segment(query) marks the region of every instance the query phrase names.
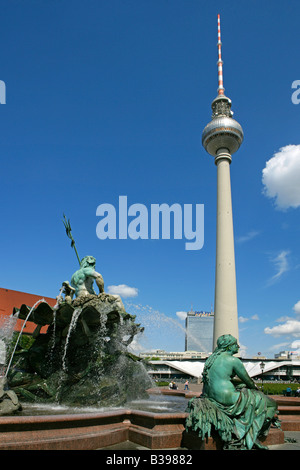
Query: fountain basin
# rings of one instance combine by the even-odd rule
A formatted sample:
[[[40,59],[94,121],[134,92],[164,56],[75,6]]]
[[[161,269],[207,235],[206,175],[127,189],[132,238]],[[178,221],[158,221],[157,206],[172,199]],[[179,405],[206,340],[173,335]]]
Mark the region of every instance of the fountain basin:
[[[155,397],[151,396],[148,403],[149,407],[156,404],[156,411],[160,408],[160,412],[155,412],[133,409],[138,403],[134,400],[130,405],[132,409],[124,408],[102,411],[92,408],[87,412],[80,412],[79,407],[75,412],[66,407],[63,414],[0,417],[0,429],[1,435],[0,450],[89,450],[104,449],[113,445],[119,445],[128,441],[148,449],[182,449],[217,450],[221,448],[221,443],[217,434],[203,442],[195,433],[185,432],[185,422],[188,414],[183,411],[169,411],[172,409],[185,410],[187,403],[182,391],[180,397],[173,392],[171,397],[168,390],[161,390],[162,395]],[[278,429],[271,429],[266,439],[263,441],[265,445],[284,444],[284,432]],[[62,409],[58,406],[53,409],[53,413],[62,413]],[[157,388],[148,391],[158,393]],[[165,406],[168,400],[170,405]],[[45,408],[43,412],[48,412]]]
[[[185,421],[188,413],[155,413],[124,409],[90,414],[40,416],[0,417],[0,429],[1,435],[0,450],[89,450],[104,449],[109,446],[119,444],[126,441],[130,441],[150,449],[181,449],[214,450],[219,448],[218,438],[210,438],[205,441],[200,440],[196,434],[185,432]],[[284,443],[284,432],[272,428],[264,442],[267,445]]]
[[[0,429],[1,435],[0,450],[93,450],[120,443],[128,440],[142,445],[150,449],[156,449],[180,447],[184,430],[184,425],[186,417],[186,413],[161,414],[123,409],[115,411],[109,411],[100,413],[67,415],[3,417],[0,418]]]

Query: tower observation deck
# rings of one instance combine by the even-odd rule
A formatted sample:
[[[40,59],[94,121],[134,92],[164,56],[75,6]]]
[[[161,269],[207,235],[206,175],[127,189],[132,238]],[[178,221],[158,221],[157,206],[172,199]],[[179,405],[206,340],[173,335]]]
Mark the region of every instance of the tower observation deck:
[[[230,170],[232,156],[239,148],[243,140],[243,131],[241,126],[236,120],[232,118],[231,101],[224,93],[223,78],[223,63],[221,55],[221,38],[220,15],[218,17],[218,94],[212,103],[212,119],[203,130],[202,137],[202,145],[209,154],[213,156],[217,167],[217,219],[216,242],[215,288],[214,323],[213,346],[215,348],[218,337],[224,334],[231,334],[238,339],[238,321],[234,243]]]

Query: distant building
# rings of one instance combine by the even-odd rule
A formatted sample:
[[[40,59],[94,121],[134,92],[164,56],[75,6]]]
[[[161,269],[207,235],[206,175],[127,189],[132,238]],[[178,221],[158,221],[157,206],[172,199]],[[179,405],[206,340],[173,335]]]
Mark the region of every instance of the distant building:
[[[49,305],[54,306],[56,303],[56,299],[32,294],[22,292],[3,288],[0,288],[0,328],[5,323],[8,318],[13,312],[14,307],[18,309],[24,304],[31,307],[39,300],[44,299]],[[26,334],[32,334],[36,327],[36,325],[29,320],[26,325],[23,331]],[[19,332],[22,327],[24,320],[18,319],[15,326],[15,330]],[[48,327],[44,326],[41,330],[41,333],[46,333]]]
[[[300,359],[300,355],[298,351],[281,351],[273,356],[275,357],[273,358],[282,360],[289,359]]]
[[[169,380],[182,380],[191,379],[201,381],[203,371],[205,363],[205,359],[190,360],[150,360],[147,367],[149,375],[154,379]],[[282,381],[293,380],[300,383],[300,360],[280,360],[264,359],[264,370],[263,375],[264,381]],[[241,359],[250,377],[257,381],[262,379],[261,359],[257,360]],[[284,383],[282,389],[287,388]]]
[[[185,347],[185,351],[199,351],[203,352],[208,353],[212,352],[213,348],[213,339],[214,317],[214,312],[194,311],[192,310],[187,313],[186,322]]]
[[[171,352],[167,352],[164,350],[156,349],[158,350],[154,350],[147,352],[143,352],[139,354],[139,358],[140,357],[144,359],[159,360],[168,360],[166,361],[174,360],[179,361],[194,360],[207,359],[207,353],[197,351]]]
[[[24,326],[24,320],[20,319],[16,316],[12,317],[15,308],[19,310],[23,303],[29,307],[33,307],[36,302],[42,299],[46,301],[49,305],[54,306],[56,303],[56,299],[36,295],[13,290],[2,288],[0,288],[0,375],[4,374],[4,365],[6,361],[7,347],[7,340],[12,337],[14,331],[20,332],[23,327],[23,333],[31,336],[38,327],[40,333],[46,333],[48,326],[37,326],[35,323],[31,322],[30,317]]]

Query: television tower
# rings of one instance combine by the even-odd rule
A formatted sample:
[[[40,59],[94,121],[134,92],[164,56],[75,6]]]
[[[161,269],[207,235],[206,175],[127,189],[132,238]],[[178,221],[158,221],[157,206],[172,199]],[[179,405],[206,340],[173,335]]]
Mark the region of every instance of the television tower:
[[[238,323],[234,243],[230,173],[230,164],[232,160],[232,154],[238,150],[243,140],[243,130],[239,123],[232,118],[231,101],[224,93],[223,78],[223,63],[221,55],[221,40],[220,15],[218,15],[218,94],[212,103],[212,119],[203,130],[202,137],[202,144],[207,152],[214,157],[217,168],[217,215],[216,248],[215,291],[213,348],[215,348],[218,337],[224,334],[231,334],[238,339]]]

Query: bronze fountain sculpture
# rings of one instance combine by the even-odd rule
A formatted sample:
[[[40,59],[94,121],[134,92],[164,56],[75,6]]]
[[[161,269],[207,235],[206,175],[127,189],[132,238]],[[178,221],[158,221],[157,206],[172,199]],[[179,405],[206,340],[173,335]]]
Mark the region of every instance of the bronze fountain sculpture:
[[[203,392],[201,397],[191,399],[188,406],[189,415],[186,421],[187,431],[191,430],[196,432],[203,440],[206,435],[210,436],[213,429],[217,432],[223,443],[225,449],[249,449],[256,448],[263,449],[267,448],[260,443],[259,438],[267,435],[271,426],[280,427],[280,422],[277,417],[277,403],[260,391],[254,382],[249,376],[241,360],[233,355],[238,352],[239,346],[236,339],[231,334],[219,336],[217,346],[212,354],[206,361],[202,376],[203,386]]]

